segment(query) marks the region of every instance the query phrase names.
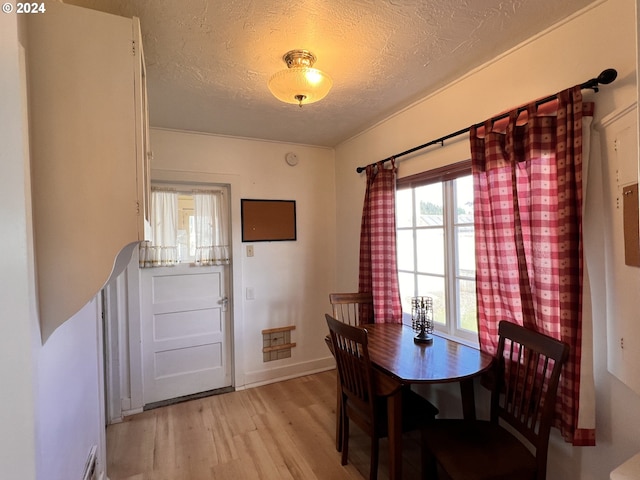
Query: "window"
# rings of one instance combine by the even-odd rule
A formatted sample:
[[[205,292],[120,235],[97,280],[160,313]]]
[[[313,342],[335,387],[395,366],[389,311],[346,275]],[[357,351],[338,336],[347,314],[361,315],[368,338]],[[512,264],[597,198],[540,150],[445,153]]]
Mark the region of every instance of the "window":
[[[178,218],[177,237],[178,261],[182,263],[191,263],[195,262],[195,255],[196,251],[195,242],[195,221],[194,200],[193,195],[184,193],[178,193]]]
[[[144,249],[140,253],[140,264],[145,267],[156,266],[171,266],[181,262],[202,266],[211,265],[223,265],[229,263],[228,228],[228,210],[226,189],[222,187],[203,190],[182,191],[169,187],[159,187],[153,186],[151,194],[151,241],[145,242]]]
[[[457,338],[477,343],[477,321],[475,287],[475,255],[473,213],[473,182],[468,161],[448,168],[425,173],[399,180],[396,196],[397,247],[399,284],[405,323],[410,323],[411,296],[430,296],[433,300],[435,331]]]

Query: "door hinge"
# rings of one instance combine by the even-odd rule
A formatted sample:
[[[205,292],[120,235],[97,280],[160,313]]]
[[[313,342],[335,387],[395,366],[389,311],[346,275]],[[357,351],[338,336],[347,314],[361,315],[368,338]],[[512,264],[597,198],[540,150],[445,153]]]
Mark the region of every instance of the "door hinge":
[[[135,40],[132,40],[132,55],[135,56],[136,54],[136,44]]]

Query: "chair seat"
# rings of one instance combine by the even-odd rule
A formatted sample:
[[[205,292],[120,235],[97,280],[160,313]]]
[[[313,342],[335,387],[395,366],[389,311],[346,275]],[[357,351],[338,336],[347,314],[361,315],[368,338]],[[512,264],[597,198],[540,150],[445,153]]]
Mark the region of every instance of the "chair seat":
[[[436,456],[441,467],[452,478],[470,480],[524,480],[536,478],[536,461],[534,456],[525,446],[506,430],[498,425],[487,421],[474,421],[451,419],[441,419],[433,421],[425,432],[425,439],[428,449]]]

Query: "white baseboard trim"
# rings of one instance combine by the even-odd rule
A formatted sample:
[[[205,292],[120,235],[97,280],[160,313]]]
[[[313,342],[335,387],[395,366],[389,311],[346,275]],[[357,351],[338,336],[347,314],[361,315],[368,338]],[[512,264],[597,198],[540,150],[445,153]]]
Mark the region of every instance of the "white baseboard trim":
[[[129,410],[123,410],[121,413],[123,418],[127,416],[136,415],[134,414],[142,413],[143,411],[143,407]]]
[[[245,381],[244,385],[237,385],[233,388],[237,390],[243,390],[248,388],[252,388],[277,382],[334,369],[336,364],[333,356],[327,357],[315,360],[257,371],[245,373],[244,377]],[[121,413],[120,423],[125,417],[144,412],[142,407],[137,409],[123,410]]]
[[[301,363],[257,371],[245,373],[245,385],[241,386],[236,386],[236,390],[241,390],[245,388],[251,388],[303,376],[330,370],[335,368],[335,362],[334,357],[330,356],[325,358]]]

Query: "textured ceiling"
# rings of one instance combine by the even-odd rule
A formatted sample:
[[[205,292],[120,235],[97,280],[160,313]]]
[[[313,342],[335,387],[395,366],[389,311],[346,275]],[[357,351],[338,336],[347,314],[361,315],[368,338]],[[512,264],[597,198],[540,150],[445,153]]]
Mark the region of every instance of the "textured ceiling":
[[[69,3],[120,15],[140,17],[147,72],[151,126],[326,146],[333,146],[374,124],[394,112],[453,80],[589,4],[595,0],[134,0],[64,0]],[[325,100],[301,108],[275,100],[267,88],[267,81],[272,74],[287,67],[281,58],[287,51],[298,48],[311,50],[318,58],[315,66],[331,75],[335,83]]]

